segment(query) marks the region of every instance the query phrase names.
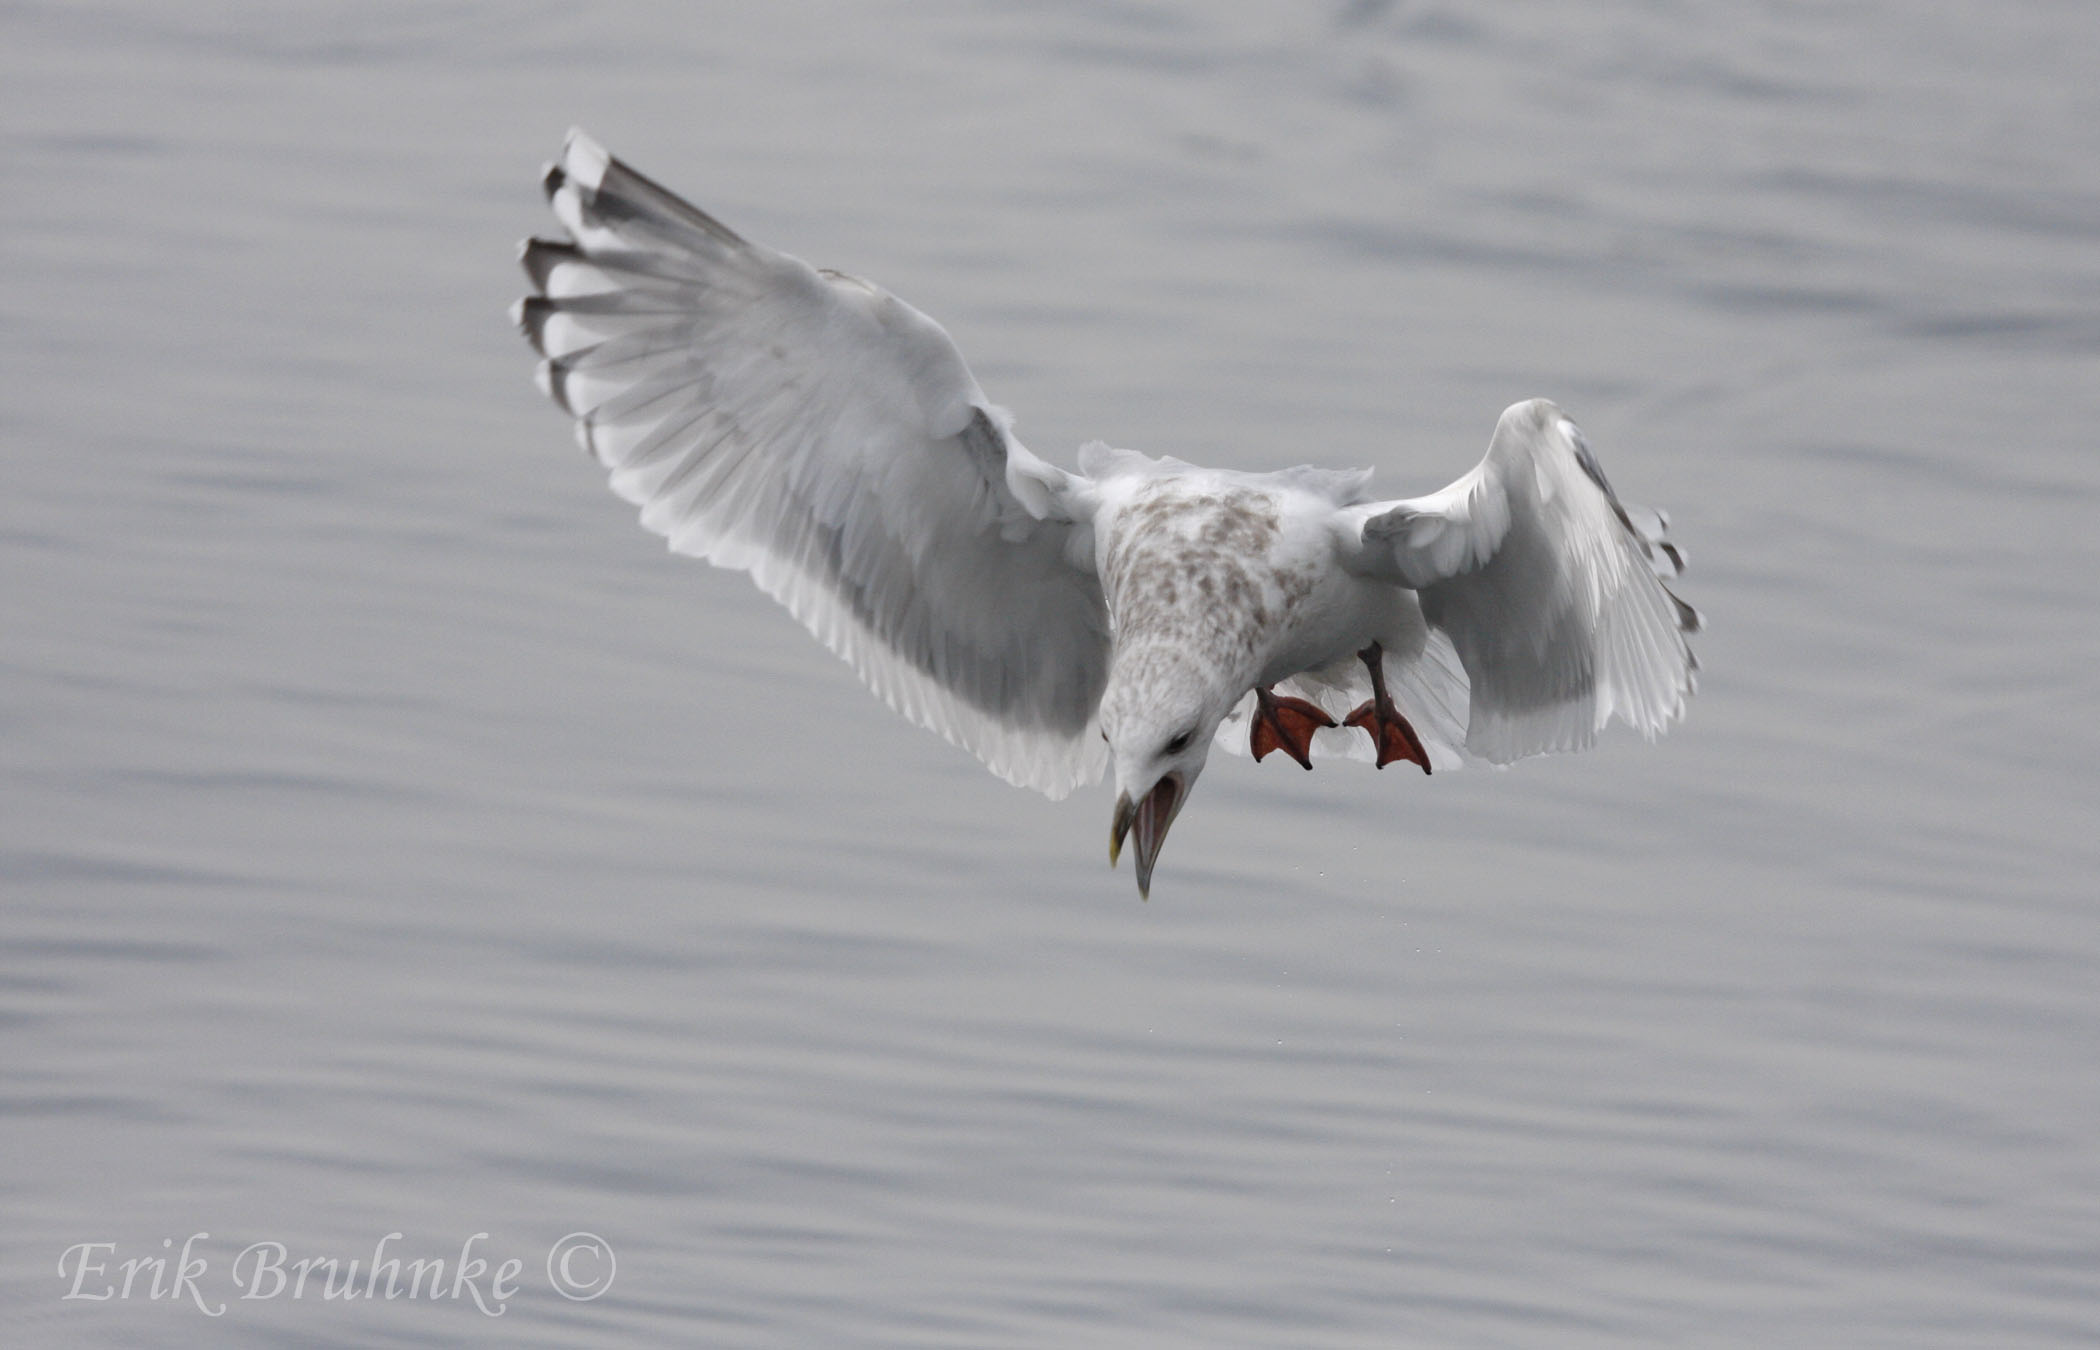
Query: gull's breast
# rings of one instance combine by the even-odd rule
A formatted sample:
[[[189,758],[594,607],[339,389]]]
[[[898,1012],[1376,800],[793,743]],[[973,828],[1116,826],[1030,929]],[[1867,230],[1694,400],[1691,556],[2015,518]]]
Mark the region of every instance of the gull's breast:
[[[1097,558],[1120,647],[1166,642],[1249,683],[1268,683],[1367,646],[1391,601],[1390,588],[1355,577],[1338,566],[1332,539],[1334,504],[1305,493],[1208,474],[1154,479],[1135,486],[1107,524]]]

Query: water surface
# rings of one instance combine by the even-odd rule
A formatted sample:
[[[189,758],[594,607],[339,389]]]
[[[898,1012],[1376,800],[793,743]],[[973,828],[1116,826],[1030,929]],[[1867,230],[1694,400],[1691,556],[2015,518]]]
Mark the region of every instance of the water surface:
[[[0,318],[7,492],[0,494],[0,1337],[10,1345],[1441,1346],[2086,1346],[2100,1336],[2100,925],[2093,902],[2100,541],[2100,108],[2088,67],[2100,24],[2084,5],[1228,5],[1091,3],[1038,9],[944,4],[14,6],[0,20],[10,284]],[[1672,509],[1711,628],[1693,718],[1666,742],[1445,777],[1217,760],[1165,853],[1150,905],[1104,865],[1105,792],[1047,804],[892,716],[743,580],[665,556],[573,450],[506,323],[516,238],[544,225],[533,176],[572,121],[757,238],[879,280],[944,321],[1034,449],[1064,463],[1086,438],[1239,467],[1372,464],[1394,494],[1439,486],[1472,463],[1506,403],[1548,394],[1581,419],[1622,493]],[[461,1299],[238,1299],[231,1264],[251,1242],[365,1261],[389,1232],[402,1255],[452,1260],[470,1237],[523,1271],[500,1319]],[[206,1314],[183,1299],[68,1300],[61,1254],[80,1242],[148,1258],[204,1232]],[[589,1303],[551,1290],[545,1253],[579,1229],[617,1252],[617,1282]]]

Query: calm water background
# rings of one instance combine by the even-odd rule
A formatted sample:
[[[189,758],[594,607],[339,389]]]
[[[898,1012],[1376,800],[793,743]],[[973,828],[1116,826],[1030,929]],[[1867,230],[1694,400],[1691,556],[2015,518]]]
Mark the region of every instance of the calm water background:
[[[0,11],[5,491],[0,493],[0,1337],[6,1345],[1439,1346],[2088,1346],[2100,1339],[2100,622],[2100,11],[2081,3],[1195,4],[360,4],[11,5]],[[1104,865],[1105,791],[1049,805],[891,715],[743,580],[665,556],[575,451],[507,324],[515,239],[544,225],[534,174],[573,121],[757,238],[881,281],[945,321],[1035,449],[1063,461],[1088,437],[1238,467],[1374,464],[1393,493],[1437,487],[1473,462],[1506,403],[1545,393],[1577,414],[1627,497],[1672,507],[1712,629],[1692,720],[1664,743],[1445,777],[1215,760],[1144,904]],[[402,1256],[521,1258],[523,1287],[499,1321],[459,1302],[234,1300],[232,1254],[255,1240],[348,1260],[397,1230]],[[64,1301],[60,1252],[90,1240],[149,1257],[200,1231],[218,1320],[170,1300]],[[543,1253],[572,1229],[603,1234],[620,1263],[611,1292],[581,1304],[550,1291]]]

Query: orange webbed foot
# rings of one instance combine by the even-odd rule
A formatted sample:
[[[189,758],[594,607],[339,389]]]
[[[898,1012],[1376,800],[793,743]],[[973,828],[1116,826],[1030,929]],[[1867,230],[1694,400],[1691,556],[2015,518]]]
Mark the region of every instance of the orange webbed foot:
[[[1387,699],[1382,705],[1367,701],[1348,716],[1345,725],[1364,728],[1371,736],[1377,748],[1377,767],[1382,768],[1392,762],[1404,761],[1417,763],[1426,774],[1432,771],[1426,750],[1409,722]]]
[[[1304,768],[1311,770],[1309,754],[1312,735],[1317,730],[1336,726],[1334,719],[1318,706],[1304,699],[1274,695],[1269,689],[1257,689],[1257,707],[1252,719],[1251,748],[1254,757],[1258,762],[1273,750],[1282,749]]]
[[[1375,643],[1358,654],[1369,670],[1374,697],[1360,706],[1346,718],[1346,725],[1364,729],[1371,735],[1376,749],[1376,765],[1381,769],[1394,762],[1403,761],[1417,763],[1426,774],[1433,772],[1426,749],[1410,724],[1393,703],[1385,687],[1382,663],[1382,646]]]

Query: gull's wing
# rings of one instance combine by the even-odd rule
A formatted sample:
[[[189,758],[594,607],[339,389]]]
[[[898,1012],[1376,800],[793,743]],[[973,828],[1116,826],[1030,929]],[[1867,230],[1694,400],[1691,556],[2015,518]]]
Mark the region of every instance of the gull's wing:
[[[1662,580],[1681,571],[1681,557],[1664,536],[1664,518],[1641,519],[1618,501],[1576,425],[1550,402],[1534,399],[1504,412],[1484,461],[1449,487],[1425,497],[1349,508],[1362,527],[1349,565],[1414,589],[1427,622],[1448,637],[1463,666],[1471,695],[1466,749],[1499,764],[1536,753],[1583,748],[1615,716],[1652,739],[1683,714],[1698,668],[1686,638],[1701,626],[1697,612],[1671,594]]]
[[[1003,778],[1057,796],[1100,776],[1106,752],[1091,729],[1109,658],[1108,618],[1097,577],[1066,556],[1075,525],[1063,503],[1079,481],[1028,453],[981,391],[945,331],[882,289],[746,241],[573,131],[544,188],[569,240],[529,240],[521,259],[537,293],[518,304],[516,320],[542,355],[540,387],[576,419],[581,444],[611,471],[611,485],[674,550],[749,573],[896,709],[972,751]]]

